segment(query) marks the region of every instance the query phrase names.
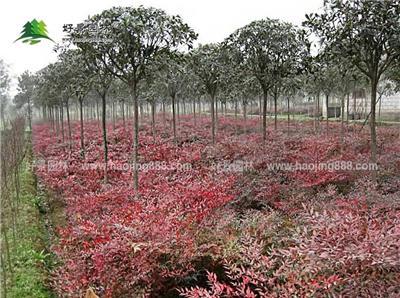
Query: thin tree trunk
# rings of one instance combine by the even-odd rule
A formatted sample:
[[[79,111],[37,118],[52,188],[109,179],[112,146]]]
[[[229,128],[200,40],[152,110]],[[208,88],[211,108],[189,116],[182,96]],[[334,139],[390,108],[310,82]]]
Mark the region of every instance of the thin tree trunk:
[[[65,141],[64,126],[64,113],[63,106],[61,103],[60,112],[60,119],[61,125],[62,139],[63,144]]]
[[[198,102],[198,108],[199,118],[201,115],[201,100],[199,97]]]
[[[277,99],[278,95],[277,92],[274,92],[274,129],[277,130]]]
[[[112,105],[112,120],[113,130],[115,130],[115,104],[113,100]]]
[[[173,140],[175,144],[177,143],[176,128],[176,115],[175,102],[176,100],[175,95],[174,93],[171,97],[172,101],[172,116],[173,132]]]
[[[235,134],[237,134],[238,126],[237,120],[238,116],[238,103],[237,99],[235,99],[234,106],[235,122]]]
[[[355,92],[353,95],[353,120],[356,120],[356,112],[357,106],[356,101],[357,103],[357,97]]]
[[[31,133],[32,131],[32,112],[30,99],[28,99],[28,113],[29,129]]]
[[[1,230],[3,234],[4,244],[4,249],[2,246],[2,252],[4,251],[6,255],[8,268],[7,272],[11,273],[10,274],[11,280],[15,279],[14,278],[14,268],[11,260],[10,251],[10,246],[7,233],[4,222],[2,222],[1,225]]]
[[[245,133],[247,131],[246,127],[247,121],[247,103],[244,99],[242,102],[243,106],[243,110],[244,124],[244,129]]]
[[[371,157],[370,159],[372,164],[376,164],[377,160],[377,146],[376,125],[376,99],[377,89],[378,79],[372,78],[371,81],[371,115],[370,120],[371,142],[370,147],[371,153]],[[372,172],[372,180],[375,184],[377,181],[377,171],[374,169]]]
[[[344,140],[344,119],[345,103],[345,99],[343,96],[341,99],[341,141],[343,144]]]
[[[287,127],[288,131],[287,132],[289,136],[290,133],[290,100],[288,96],[287,98]]]
[[[72,138],[71,127],[70,120],[69,105],[69,101],[67,98],[66,102],[66,106],[67,120],[68,129],[69,143],[68,141],[69,145],[69,148],[71,151],[72,147]]]
[[[347,93],[346,106],[346,122],[347,126],[349,122],[349,111],[350,97],[350,93]]]
[[[380,95],[378,100],[379,102],[378,118],[378,121],[380,124],[381,120],[381,111],[382,99],[382,95]]]
[[[215,115],[215,130],[218,130],[218,117],[219,119],[218,110],[218,100],[214,100],[215,109],[214,107]]]
[[[59,125],[59,117],[58,108],[59,107],[55,106],[53,112],[55,120],[56,134],[58,138],[60,132]]]
[[[100,121],[99,105],[97,98],[96,100],[96,117],[97,121]]]
[[[193,101],[193,114],[194,124],[196,127],[196,103],[194,99]]]
[[[136,196],[138,195],[139,183],[138,162],[138,156],[139,136],[138,138],[139,130],[139,110],[137,96],[137,87],[136,82],[133,82],[130,87],[131,94],[133,101],[134,115],[134,119],[133,123],[134,127],[133,132],[133,184]]]
[[[108,182],[108,147],[107,138],[106,119],[106,94],[104,91],[101,97],[102,99],[102,120],[101,118],[102,126],[103,143],[104,157],[104,183],[107,184]]]
[[[259,118],[259,122],[260,130],[262,130],[262,119],[263,109],[262,100],[262,96],[259,96],[259,102],[258,106],[259,110],[258,109]]]
[[[211,122],[212,130],[212,144],[215,144],[215,125],[216,117],[214,109],[214,103],[215,101],[214,94],[211,94],[211,116],[212,124]]]
[[[265,146],[266,139],[267,117],[267,106],[268,96],[268,92],[265,88],[263,91],[263,117],[262,121],[263,131],[263,143]]]
[[[314,108],[313,113],[313,127],[315,133],[316,130],[316,124],[317,120],[316,119],[317,115],[316,117],[317,113],[317,98],[314,94],[314,105],[313,110]]]
[[[175,99],[176,105],[176,119],[179,125],[180,115],[180,103],[179,99]]]
[[[81,155],[83,159],[85,159],[85,155],[84,138],[84,129],[83,124],[84,126],[83,119],[83,98],[81,97],[79,97],[80,115],[80,132],[81,150]]]
[[[125,108],[124,101],[122,101],[121,104],[122,115],[123,121],[123,125],[124,129],[126,128],[125,117]]]
[[[165,103],[163,99],[162,104],[162,115],[163,125],[165,128],[166,124],[166,118]]]
[[[320,125],[320,93],[318,93],[317,96],[317,127],[319,131]]]
[[[329,96],[327,93],[325,98],[326,110],[326,132],[328,135],[329,131],[329,118],[328,120],[329,116]]]
[[[155,144],[156,140],[155,123],[155,101],[152,101],[151,104],[151,121],[152,131],[153,141]]]
[[[2,250],[0,253],[1,260],[2,278],[2,297],[7,298],[7,280],[8,278],[6,265],[5,260],[6,256],[4,256],[5,253],[3,249]]]

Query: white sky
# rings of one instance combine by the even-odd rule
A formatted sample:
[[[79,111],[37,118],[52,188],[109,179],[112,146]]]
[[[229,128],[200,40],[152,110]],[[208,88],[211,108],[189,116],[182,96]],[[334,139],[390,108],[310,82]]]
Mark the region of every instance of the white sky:
[[[48,35],[58,43],[65,35],[62,28],[64,24],[77,24],[90,15],[98,13],[105,9],[115,6],[151,6],[164,9],[168,14],[179,14],[199,35],[198,42],[204,43],[221,41],[235,30],[255,20],[267,17],[280,19],[300,25],[306,13],[315,12],[322,6],[322,0],[220,0],[104,0],[92,1],[88,0],[40,1],[4,0],[1,5],[0,14],[1,41],[0,56],[9,66],[11,73],[14,78],[14,85],[10,93],[15,93],[15,87],[16,77],[25,70],[36,71],[56,60],[56,56],[52,49],[54,45],[52,42],[45,40],[35,45],[30,45],[19,42],[14,42],[20,35],[23,25],[34,18],[42,20],[47,24]]]

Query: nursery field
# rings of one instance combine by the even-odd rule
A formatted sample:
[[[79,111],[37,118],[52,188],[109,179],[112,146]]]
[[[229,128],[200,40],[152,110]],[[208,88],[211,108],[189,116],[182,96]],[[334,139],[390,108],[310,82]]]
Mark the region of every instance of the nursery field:
[[[85,156],[80,155],[80,122],[72,122],[72,141],[64,141],[49,122],[33,126],[33,143],[35,171],[40,185],[44,188],[62,213],[62,220],[53,221],[56,239],[50,248],[58,260],[50,275],[50,285],[58,297],[83,297],[89,288],[100,297],[395,297],[400,295],[400,131],[398,126],[378,127],[377,164],[370,164],[370,138],[368,129],[360,130],[360,125],[346,125],[342,134],[340,123],[330,123],[328,133],[322,123],[316,129],[311,121],[292,122],[289,133],[285,122],[279,121],[277,130],[268,124],[266,141],[264,145],[259,121],[255,119],[237,119],[220,116],[214,145],[210,140],[211,120],[207,117],[198,117],[196,125],[190,116],[180,116],[176,142],[173,138],[170,118],[165,124],[159,118],[153,131],[149,120],[140,121],[138,154],[139,188],[135,193],[132,174],[132,121],[118,121],[114,127],[108,122],[108,178],[104,180],[104,167],[102,130],[98,121],[86,121],[84,125]],[[372,183],[370,177],[377,166],[377,184]]]
[[[83,1],[52,6],[20,5],[14,0],[6,5],[15,6],[15,13],[7,14],[3,39],[8,41],[6,56],[0,55],[0,294],[3,298],[271,298],[400,298],[400,0],[212,1],[114,1],[107,4]]]

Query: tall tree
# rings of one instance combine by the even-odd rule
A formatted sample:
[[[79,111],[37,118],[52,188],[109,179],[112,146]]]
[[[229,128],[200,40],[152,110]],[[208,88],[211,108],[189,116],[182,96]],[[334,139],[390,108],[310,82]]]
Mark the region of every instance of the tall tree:
[[[106,53],[95,49],[88,43],[75,42],[76,46],[81,49],[83,59],[89,71],[93,73],[93,88],[100,97],[101,99],[101,123],[103,140],[104,164],[104,182],[108,183],[108,154],[107,131],[106,123],[107,107],[107,96],[110,88],[115,77],[112,72],[107,70],[113,68],[112,64],[106,59]],[[86,26],[75,29],[78,31],[72,34],[85,35],[90,33],[90,28]],[[104,64],[104,62],[108,63],[107,68]]]
[[[369,78],[371,94],[370,104],[371,114],[370,119],[371,143],[370,147],[372,164],[377,162],[376,112],[377,92],[378,83],[382,75],[398,58],[400,54],[400,0],[355,0],[351,1],[333,0],[326,0],[324,3],[324,12],[306,15],[307,20],[303,23],[307,26],[321,38],[322,46],[327,50],[339,56],[345,57],[360,70],[363,74]],[[376,170],[372,174],[372,178],[376,183]]]
[[[18,79],[18,94],[14,98],[14,103],[17,109],[26,108],[27,112],[29,129],[32,130],[32,117],[33,99],[35,91],[36,82],[35,81],[35,76],[28,71],[24,71]]]
[[[48,65],[36,73],[36,77],[37,75],[35,98],[38,104],[42,106],[44,116],[49,119],[52,125],[53,131],[55,126],[59,124],[55,122],[55,112],[58,107],[62,106],[62,102],[63,84],[67,82],[67,80],[61,62],[56,62]],[[64,81],[59,78],[64,77]]]
[[[238,64],[243,65],[243,71],[252,76],[258,81],[263,94],[263,142],[266,142],[266,119],[268,94],[274,86],[275,120],[275,128],[277,124],[276,113],[276,105],[278,93],[282,80],[298,70],[301,60],[308,56],[309,48],[304,32],[299,30],[290,24],[271,19],[266,19],[255,21],[237,30],[226,39],[225,44],[235,51]]]
[[[211,127],[212,143],[215,144],[216,128],[215,103],[216,96],[219,86],[221,83],[221,75],[222,77],[224,59],[221,47],[219,44],[208,44],[204,45],[201,45],[190,53],[191,57],[191,65],[194,72],[198,78],[203,85],[210,99]]]
[[[7,66],[1,58],[0,60],[0,116],[2,120],[2,124],[4,129],[5,127],[5,111],[7,106],[8,100],[8,93],[10,86],[10,77],[8,72],[8,68]]]
[[[77,98],[79,103],[80,125],[80,132],[81,154],[82,158],[85,159],[85,146],[84,135],[83,102],[86,96],[90,91],[92,87],[94,75],[92,71],[88,67],[85,61],[82,51],[78,49],[63,51],[60,55],[60,59],[72,74],[69,81],[69,85],[71,89],[75,94]]]
[[[134,189],[138,192],[138,150],[139,142],[138,133],[139,129],[138,114],[138,85],[145,77],[147,68],[159,54],[175,51],[182,45],[186,45],[190,47],[197,36],[191,28],[181,20],[180,16],[169,16],[163,10],[140,7],[136,8],[126,7],[115,7],[87,19],[74,34],[78,38],[90,38],[92,27],[96,26],[99,30],[102,37],[113,40],[110,42],[83,42],[81,49],[94,53],[100,60],[109,72],[126,83],[130,91],[133,103],[134,113],[133,170]]]
[[[160,91],[166,95],[171,99],[172,113],[172,119],[173,137],[175,144],[177,141],[176,114],[176,101],[177,97],[182,91],[186,82],[185,79],[188,69],[185,59],[182,55],[164,55],[159,57],[155,62],[154,67],[154,72],[158,82],[154,82],[156,87],[158,85],[157,91]]]

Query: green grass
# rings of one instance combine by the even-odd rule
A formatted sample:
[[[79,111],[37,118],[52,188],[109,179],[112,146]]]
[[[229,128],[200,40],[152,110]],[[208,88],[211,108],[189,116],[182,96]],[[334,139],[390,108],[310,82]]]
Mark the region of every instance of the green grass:
[[[18,232],[16,238],[15,244],[13,244],[11,231],[9,232],[11,261],[13,265],[14,273],[13,279],[9,278],[7,285],[7,297],[23,298],[24,297],[43,298],[54,297],[46,286],[46,282],[48,275],[47,270],[51,262],[51,256],[45,252],[46,230],[38,209],[39,198],[37,197],[36,190],[35,178],[29,166],[29,161],[30,155],[23,162],[20,178],[21,184],[21,192],[18,217]]]

